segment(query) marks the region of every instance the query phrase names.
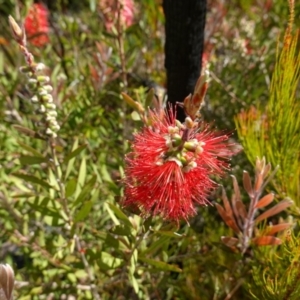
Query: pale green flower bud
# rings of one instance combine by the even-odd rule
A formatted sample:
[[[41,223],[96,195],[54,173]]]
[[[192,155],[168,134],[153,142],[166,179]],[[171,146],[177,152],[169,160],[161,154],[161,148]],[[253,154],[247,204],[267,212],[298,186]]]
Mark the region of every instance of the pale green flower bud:
[[[41,113],[47,112],[46,111],[46,107],[43,105],[41,105],[39,109]]]
[[[169,126],[168,129],[168,131],[170,134],[179,133],[179,128],[177,127]]]
[[[173,147],[177,147],[181,145],[182,141],[182,139],[180,135],[179,134],[176,134],[172,135],[172,145]]]
[[[45,69],[47,67],[42,63],[38,63],[38,65],[37,63],[35,67],[36,71],[41,71]]]
[[[46,121],[49,122],[56,120],[55,116],[50,115],[47,111],[46,116]]]
[[[48,92],[42,88],[39,88],[38,90],[38,94],[41,96],[48,95]]]
[[[191,161],[187,166],[183,167],[183,172],[187,172],[186,173],[197,167],[197,163],[195,161]]]
[[[38,103],[39,101],[38,97],[36,95],[32,97],[31,100],[33,103]]]
[[[54,117],[57,117],[57,112],[55,110],[51,110],[47,112],[47,115]]]
[[[50,81],[50,77],[48,76],[41,75],[37,76],[37,79],[39,83],[43,84],[44,83],[48,83]]]
[[[47,109],[55,110],[56,109],[56,105],[53,103],[46,103],[44,104]]]
[[[184,148],[189,151],[194,152],[195,152],[199,144],[197,140],[195,139],[191,140],[190,140],[184,143]]]
[[[54,133],[50,128],[47,128],[46,130],[46,134],[50,136]]]
[[[48,94],[46,95],[42,95],[41,97],[44,103],[45,102],[48,104],[52,104],[53,100],[53,99],[52,95]],[[46,107],[48,107],[47,104]]]
[[[50,85],[45,85],[44,84],[43,89],[49,93],[53,91],[53,87]]]

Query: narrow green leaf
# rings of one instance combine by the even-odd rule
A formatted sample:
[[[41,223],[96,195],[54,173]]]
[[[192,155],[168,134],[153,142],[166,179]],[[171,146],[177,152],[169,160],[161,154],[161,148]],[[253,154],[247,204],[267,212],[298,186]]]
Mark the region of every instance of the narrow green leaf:
[[[83,157],[81,163],[78,176],[78,184],[82,187],[83,187],[86,179],[86,161],[85,157]]]
[[[51,199],[48,197],[46,197],[41,201],[40,206],[43,207],[48,207],[49,204]]]
[[[78,147],[78,148],[74,150],[70,153],[68,154],[64,160],[64,163],[68,163],[72,158],[74,158],[80,154],[87,146],[87,144],[85,144]]]
[[[115,225],[120,225],[120,221],[116,217],[114,213],[108,204],[109,203],[105,203],[104,206],[108,212],[108,213]]]
[[[48,216],[62,220],[62,216],[61,216],[59,211],[58,211],[53,208],[48,207],[44,207],[40,205],[33,203],[32,204],[29,200],[27,203],[34,211],[39,212],[44,216]]]
[[[24,165],[32,165],[36,164],[47,163],[48,161],[49,160],[43,157],[32,156],[28,156],[24,155],[19,158],[21,164]]]
[[[175,232],[171,231],[164,231],[158,230],[160,231],[154,231],[154,232],[159,234],[162,235],[170,237],[180,238],[184,237],[184,236]]]
[[[38,133],[28,128],[23,127],[19,125],[13,125],[14,128],[20,133],[30,137],[39,139],[44,140],[46,139]]]
[[[91,201],[86,201],[78,212],[75,216],[74,221],[75,223],[81,221],[87,217],[91,210],[93,206],[93,202]]]
[[[126,103],[130,106],[135,110],[141,113],[144,112],[144,109],[141,104],[133,100],[130,96],[125,93],[121,93],[122,96]]]
[[[19,178],[29,182],[37,184],[47,189],[49,189],[54,188],[50,185],[45,181],[34,176],[30,175],[23,174],[19,173],[12,173],[12,175]]]
[[[85,185],[80,193],[76,199],[74,203],[74,207],[75,206],[83,202],[84,200],[90,193],[93,189],[96,182],[96,176],[93,176]]]
[[[120,225],[116,225],[110,232],[115,235],[125,236],[129,236],[132,235],[129,227],[128,226]]]
[[[38,196],[34,193],[21,193],[23,194],[19,193],[21,194],[14,194],[10,196],[13,198],[17,198],[15,199],[20,198],[29,198]]]
[[[66,198],[69,198],[70,197],[75,193],[77,185],[77,180],[73,178],[67,182],[66,187],[65,194],[66,192]]]
[[[155,93],[154,88],[151,88],[148,92],[147,97],[146,95],[145,108],[148,108],[152,103]]]
[[[110,208],[118,218],[120,220],[121,220],[127,225],[131,228],[132,228],[132,225],[129,219],[128,218],[118,207],[111,203],[106,203],[108,204]]]
[[[52,186],[53,190],[50,191],[50,194],[51,198],[55,198],[55,190],[59,191],[57,190],[61,189],[59,187],[59,183],[58,185],[59,180],[54,173],[51,168],[48,168],[48,173],[47,180],[48,178],[48,183]]]
[[[67,179],[73,169],[74,164],[75,160],[75,158],[73,158],[68,161],[66,172],[65,175],[65,179]],[[77,138],[74,142],[72,149],[73,152],[77,147],[78,149],[78,140]]]
[[[135,277],[133,273],[132,275],[131,271],[128,275],[129,280],[133,287],[136,294],[138,294],[139,290],[139,287],[138,282]]]
[[[171,238],[167,236],[163,236],[161,237],[156,241],[151,244],[143,253],[144,254],[148,254],[153,253],[167,243],[170,239]]]
[[[112,235],[113,234],[107,233],[105,239],[104,244],[105,242],[106,247],[112,247],[116,249],[119,249],[120,248],[119,244],[119,240]]]
[[[102,251],[101,254],[101,260],[97,262],[100,266],[101,267],[108,269],[113,269],[118,267],[122,265],[123,261],[123,260],[114,257],[109,253]]]
[[[152,266],[160,270],[168,271],[179,272],[179,273],[183,271],[176,265],[167,264],[167,263],[160,261],[147,258],[143,257],[139,257],[138,259],[143,262]]]
[[[35,149],[30,146],[29,146],[24,143],[20,141],[16,142],[20,145],[19,146],[28,152],[32,153],[35,156],[42,157],[44,156]]]

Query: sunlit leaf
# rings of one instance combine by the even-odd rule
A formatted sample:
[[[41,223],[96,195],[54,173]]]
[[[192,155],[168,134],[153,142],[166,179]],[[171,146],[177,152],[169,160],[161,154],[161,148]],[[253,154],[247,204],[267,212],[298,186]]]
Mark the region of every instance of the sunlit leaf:
[[[244,188],[247,192],[250,197],[252,197],[253,193],[253,190],[250,176],[248,172],[247,171],[243,171],[243,184]]]
[[[240,228],[242,228],[244,219],[243,215],[246,215],[246,209],[245,209],[243,204],[241,201],[241,196],[239,187],[235,176],[231,175],[233,181],[234,193],[231,198],[232,208],[234,215],[236,218],[237,223]],[[239,203],[239,208],[241,211],[238,210],[237,203]],[[239,213],[242,213],[242,215],[241,214]]]
[[[115,235],[128,236],[132,235],[131,234],[131,232],[130,227],[122,225],[116,225],[112,230],[111,228],[110,232]]]
[[[74,150],[65,157],[64,162],[64,163],[68,163],[71,159],[79,155],[87,146],[87,144],[85,144],[78,147],[78,148]]]
[[[87,170],[86,169],[86,159],[87,158],[83,157],[81,162],[78,174],[78,182],[79,186],[83,187],[86,179]]]
[[[172,231],[167,231],[159,230],[157,231],[153,231],[161,235],[167,236],[170,237],[178,238],[182,238],[185,236]]]
[[[222,206],[217,203],[215,203],[215,205],[219,213],[223,220],[226,224],[226,225],[232,229],[237,233],[241,232],[240,231],[239,227],[237,226],[236,222],[233,217],[226,213]]]
[[[52,186],[47,183],[47,182],[32,175],[28,175],[19,173],[13,173],[12,175],[19,178],[29,182],[37,184],[47,189],[49,189],[53,188]]]
[[[131,228],[132,226],[132,224],[128,218],[118,207],[113,204],[108,202],[109,203],[107,203],[110,208],[118,218],[120,220],[121,220],[127,225]]]
[[[67,179],[73,169],[74,164],[75,162],[75,158],[71,158],[71,160],[70,158],[67,164],[67,168],[65,174],[65,179]],[[75,139],[72,149],[73,152],[77,147],[78,149],[78,139]]]
[[[32,165],[36,164],[47,163],[48,161],[49,160],[43,157],[27,156],[20,156],[19,159],[21,164],[24,165]]]
[[[93,202],[91,201],[88,201],[84,202],[81,208],[76,214],[74,220],[75,223],[81,221],[87,217],[91,210],[93,206]]]
[[[45,138],[41,135],[38,133],[28,128],[22,127],[24,126],[17,125],[13,125],[13,126],[18,132],[30,137],[38,139],[45,140]]]
[[[146,95],[145,108],[148,108],[152,103],[154,97],[155,91],[154,93],[154,88],[151,88],[148,92],[147,97]]]
[[[263,213],[255,219],[256,224],[257,223],[276,214],[277,214],[282,211],[289,207],[293,204],[293,201],[289,200],[283,200],[276,205]]]
[[[96,176],[93,176],[84,186],[80,193],[73,204],[75,206],[83,202],[85,198],[89,195],[90,195],[90,193],[93,189],[95,185],[96,181]]]
[[[239,240],[238,239],[234,237],[230,237],[222,236],[221,239],[224,244],[229,247],[232,247],[236,246],[239,242]]]
[[[246,218],[247,218],[247,212],[245,206],[242,202],[243,201],[238,200],[236,203],[236,208],[239,215],[242,221],[243,220]]]
[[[278,238],[273,236],[263,236],[261,237],[257,237],[252,239],[252,242],[257,245],[260,246],[275,245],[279,245],[283,242]]]
[[[144,109],[141,104],[133,100],[130,96],[125,93],[121,93],[122,96],[124,101],[135,110],[140,113],[143,113],[144,111]]]
[[[255,208],[262,208],[270,204],[274,199],[274,194],[272,193],[269,194],[260,199],[255,206]]]
[[[102,251],[100,255],[100,261],[98,262],[101,268],[101,266],[102,266],[107,269],[113,269],[118,267],[122,265],[123,262],[124,261],[118,258],[113,257],[111,254],[104,251]]]
[[[231,206],[229,202],[224,188],[222,186],[222,199],[226,213],[230,215],[231,216],[233,216],[233,212]]]
[[[34,148],[30,146],[29,146],[24,143],[20,141],[18,141],[19,146],[28,152],[32,153],[35,156],[41,157],[43,158],[44,156]]]
[[[66,196],[66,198],[69,198],[70,197],[75,193],[77,185],[77,180],[73,178],[67,182],[65,190]]]
[[[144,254],[152,254],[159,249],[169,243],[170,237],[166,236],[161,236],[159,239],[152,243],[151,244],[143,253]]]
[[[167,264],[167,263],[160,261],[143,257],[142,257],[137,258],[141,261],[154,267],[157,269],[165,271],[180,272],[182,272],[182,270],[176,265]]]
[[[136,294],[139,292],[139,287],[138,282],[135,277],[133,273],[132,275],[131,271],[128,275],[130,283],[131,283],[133,287]]]
[[[279,223],[281,224],[274,225],[267,227],[266,232],[267,235],[272,235],[281,231],[288,229],[293,225],[289,223]]]
[[[140,115],[135,111],[134,110],[131,114],[132,120],[136,121],[140,121],[141,119]]]

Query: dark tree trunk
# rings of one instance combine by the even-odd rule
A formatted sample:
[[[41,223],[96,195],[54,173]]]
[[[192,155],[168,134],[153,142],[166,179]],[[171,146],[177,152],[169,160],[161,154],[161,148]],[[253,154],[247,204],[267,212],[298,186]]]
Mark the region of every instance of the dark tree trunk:
[[[193,92],[195,84],[201,72],[201,61],[204,43],[204,31],[206,16],[206,0],[163,0],[163,7],[166,19],[165,30],[166,34],[165,55],[165,65],[167,72],[167,85],[168,101],[174,107],[176,102],[180,102],[189,94]],[[177,118],[183,122],[185,116],[183,110],[177,107]]]

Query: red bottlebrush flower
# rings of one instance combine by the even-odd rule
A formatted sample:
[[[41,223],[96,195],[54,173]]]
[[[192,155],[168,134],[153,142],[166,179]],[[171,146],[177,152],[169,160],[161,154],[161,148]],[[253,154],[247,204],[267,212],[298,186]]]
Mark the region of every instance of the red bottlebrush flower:
[[[228,166],[226,160],[234,154],[227,143],[228,135],[220,135],[210,131],[208,125],[200,126],[205,129],[199,129],[199,124],[189,118],[182,124],[176,120],[173,113],[168,114],[161,111],[158,113],[150,112],[149,125],[145,124],[141,132],[135,134],[131,152],[126,156],[125,183],[125,194],[123,204],[127,206],[138,206],[144,214],[160,215],[164,218],[178,222],[181,218],[186,220],[196,213],[195,204],[204,205],[208,204],[207,196],[215,184],[209,176],[214,175],[221,175]]]
[[[24,26],[28,37],[30,42],[34,45],[38,47],[40,47],[46,45],[49,41],[49,35],[48,37],[49,30],[48,15],[48,11],[46,7],[42,4],[38,3],[34,3],[31,7],[25,19]]]

